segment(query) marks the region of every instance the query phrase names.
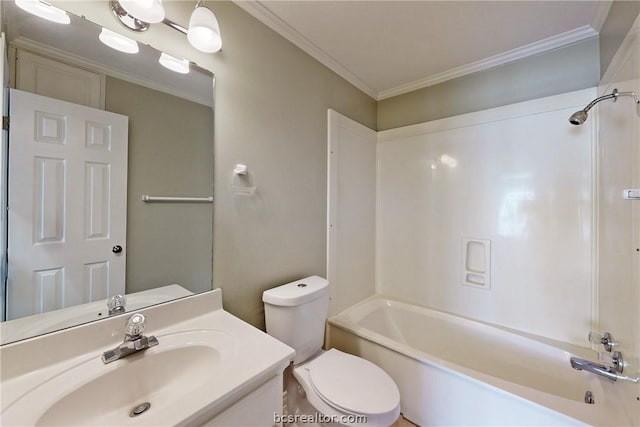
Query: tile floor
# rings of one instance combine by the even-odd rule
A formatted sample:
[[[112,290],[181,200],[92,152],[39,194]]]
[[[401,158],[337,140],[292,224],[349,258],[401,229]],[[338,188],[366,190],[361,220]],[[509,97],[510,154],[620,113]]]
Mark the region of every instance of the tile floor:
[[[407,420],[401,415],[399,419],[394,422],[391,427],[419,427]]]

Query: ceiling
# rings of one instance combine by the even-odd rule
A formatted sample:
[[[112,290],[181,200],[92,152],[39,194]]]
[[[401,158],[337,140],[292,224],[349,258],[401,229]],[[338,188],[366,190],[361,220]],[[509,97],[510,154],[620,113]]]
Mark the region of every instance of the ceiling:
[[[375,99],[382,99],[393,96],[577,42],[597,35],[609,11],[612,1],[313,1],[235,1],[238,5]]]

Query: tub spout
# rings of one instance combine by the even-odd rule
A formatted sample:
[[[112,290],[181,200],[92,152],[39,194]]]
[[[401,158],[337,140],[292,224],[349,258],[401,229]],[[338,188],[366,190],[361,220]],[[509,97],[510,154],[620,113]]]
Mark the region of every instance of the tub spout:
[[[614,381],[621,380],[630,381],[634,383],[640,382],[640,378],[636,377],[631,377],[619,374],[616,368],[600,364],[576,357],[570,357],[570,363],[572,368],[578,370],[584,370],[604,377]]]

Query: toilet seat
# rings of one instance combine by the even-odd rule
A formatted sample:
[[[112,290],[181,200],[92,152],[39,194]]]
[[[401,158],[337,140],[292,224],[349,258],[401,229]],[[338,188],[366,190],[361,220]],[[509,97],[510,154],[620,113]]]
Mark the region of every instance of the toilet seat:
[[[357,414],[372,415],[391,411],[396,407],[399,401],[399,392],[393,380],[381,368],[366,360],[340,351],[332,348],[315,359],[310,364],[309,371],[313,387],[324,400],[348,412]]]
[[[399,415],[400,409],[400,398],[398,388],[390,376],[379,367],[364,359],[340,351],[332,348],[306,363],[294,368],[294,374],[307,393],[307,397],[314,405],[319,410],[327,415],[338,413],[356,415],[363,415],[367,417],[371,425],[389,425],[395,421]]]

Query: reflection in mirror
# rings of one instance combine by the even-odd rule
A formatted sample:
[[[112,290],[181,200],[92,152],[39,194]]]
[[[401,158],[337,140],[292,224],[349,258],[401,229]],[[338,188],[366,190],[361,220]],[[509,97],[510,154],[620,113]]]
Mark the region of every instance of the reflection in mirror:
[[[71,15],[69,25],[54,24],[24,11],[11,2],[2,2],[3,27],[7,34],[10,83],[10,107],[9,154],[2,168],[6,177],[8,213],[6,285],[2,292],[3,322],[0,326],[2,344],[109,316],[108,298],[126,293],[126,311],[211,289],[212,263],[213,119],[213,74],[188,62],[188,73],[171,71],[160,64],[161,51],[139,43],[127,53],[107,46],[104,41],[127,33],[126,28],[115,35],[81,17]],[[144,202],[143,195],[190,198],[186,201]],[[96,7],[107,7],[105,3],[96,2]]]

